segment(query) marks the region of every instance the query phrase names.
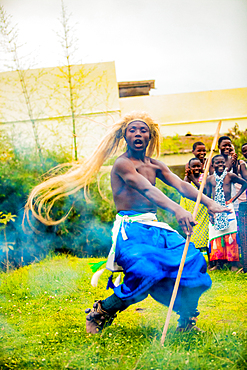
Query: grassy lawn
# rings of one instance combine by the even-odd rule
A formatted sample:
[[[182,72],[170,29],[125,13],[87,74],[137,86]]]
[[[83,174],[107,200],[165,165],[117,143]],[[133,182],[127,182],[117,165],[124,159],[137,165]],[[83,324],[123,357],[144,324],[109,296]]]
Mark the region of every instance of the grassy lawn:
[[[88,264],[97,259],[79,259],[75,257],[54,257],[7,274],[1,272],[0,279],[0,369],[149,369],[247,369],[247,274],[237,274],[227,270],[211,272],[214,287],[202,296],[199,305],[200,317],[198,324],[207,333],[175,333],[177,314],[172,315],[164,347],[160,347],[160,339],[166,317],[167,309],[150,298],[130,307],[116,318],[112,326],[107,328],[99,335],[94,336],[86,333],[84,308],[92,307],[94,300],[106,298],[112,292],[105,290],[108,272],[104,273],[96,289],[89,284],[92,274]],[[135,310],[140,307],[144,310]]]

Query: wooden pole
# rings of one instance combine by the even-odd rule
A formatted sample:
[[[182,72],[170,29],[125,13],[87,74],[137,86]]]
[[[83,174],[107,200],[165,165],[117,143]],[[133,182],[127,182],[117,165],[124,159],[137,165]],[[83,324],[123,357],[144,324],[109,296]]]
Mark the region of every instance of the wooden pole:
[[[188,249],[191,237],[191,235],[187,235],[186,241],[177,276],[174,287],[170,303],[168,310],[167,316],[162,335],[161,340],[161,345],[164,345],[164,343],[169,323],[172,311],[177,294],[178,289],[183,269]],[[193,217],[194,221],[195,221],[202,195],[204,187],[206,182],[207,176],[213,155],[213,152],[216,146],[221,126],[221,120],[218,124],[214,138],[211,148],[211,149],[203,176],[202,182],[199,189],[195,206],[193,213]]]

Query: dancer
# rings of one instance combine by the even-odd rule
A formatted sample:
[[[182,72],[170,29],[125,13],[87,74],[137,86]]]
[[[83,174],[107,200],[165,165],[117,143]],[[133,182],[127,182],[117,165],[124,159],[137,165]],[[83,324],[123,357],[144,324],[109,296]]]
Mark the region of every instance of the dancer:
[[[158,301],[166,305],[169,303],[185,243],[185,239],[165,223],[157,222],[155,213],[158,206],[173,213],[186,235],[192,234],[195,223],[191,214],[163,194],[160,190],[155,187],[156,178],[175,188],[183,195],[195,201],[198,193],[195,188],[172,173],[164,163],[151,158],[153,153],[159,154],[159,147],[160,137],[159,128],[146,112],[133,112],[126,115],[112,127],[96,149],[92,156],[81,164],[73,164],[71,169],[64,174],[52,177],[35,188],[31,193],[25,208],[25,214],[28,218],[29,209],[36,218],[47,225],[54,225],[64,220],[67,214],[62,219],[54,221],[50,215],[50,211],[56,200],[75,193],[81,189],[87,194],[88,187],[99,171],[104,162],[126,141],[127,147],[126,152],[119,156],[115,162],[111,174],[111,183],[115,205],[118,212],[113,230],[113,246],[109,255],[108,268],[114,270],[123,270],[125,275],[123,283],[114,288],[114,294],[106,299],[95,303],[91,312],[87,311],[86,328],[88,333],[96,333],[102,330],[106,324],[110,324],[118,311],[122,311],[131,304],[143,300],[149,293]],[[195,327],[196,319],[198,315],[197,306],[200,295],[211,286],[211,280],[206,271],[206,262],[203,256],[191,243],[188,252],[174,309],[180,316],[178,330],[189,330]],[[202,202],[211,214],[227,211],[227,207],[222,207],[203,194]]]
[[[214,171],[213,175],[209,176],[206,183],[207,194],[210,198],[211,194],[214,200],[221,205],[228,205],[228,206],[232,213],[228,215],[224,213],[218,214],[214,221],[211,217],[209,225],[209,237],[211,249],[210,256],[210,261],[216,261],[216,265],[210,270],[220,269],[226,261],[230,263],[232,272],[237,270],[237,263],[239,260],[239,255],[238,244],[236,239],[237,231],[237,224],[236,217],[232,203],[242,194],[247,187],[247,182],[233,173],[227,172],[225,158],[221,155],[215,155],[212,160]],[[231,185],[236,183],[240,184],[241,188],[236,195],[231,198]]]
[[[198,223],[193,230],[193,235],[191,236],[191,240],[200,251],[206,251],[208,255],[209,260],[208,245],[208,233],[209,217],[207,209],[204,205],[200,204],[197,215],[196,220]],[[201,175],[202,171],[201,164],[200,160],[195,157],[190,160],[188,164],[188,168],[185,172],[185,176],[184,180],[192,185],[199,190],[201,181]],[[194,201],[184,197],[181,197],[180,206],[188,211],[193,214],[195,203]],[[204,187],[204,194],[206,190]]]

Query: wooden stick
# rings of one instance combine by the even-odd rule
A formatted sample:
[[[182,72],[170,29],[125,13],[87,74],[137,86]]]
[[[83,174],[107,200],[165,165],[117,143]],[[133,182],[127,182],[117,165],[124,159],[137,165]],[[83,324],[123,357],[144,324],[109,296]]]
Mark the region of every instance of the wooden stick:
[[[170,303],[168,310],[167,316],[162,335],[161,340],[161,344],[163,347],[165,339],[170,319],[175,300],[176,298],[179,285],[183,269],[187,253],[191,237],[191,235],[187,235],[186,241],[177,276],[174,287]],[[211,149],[203,176],[202,182],[199,189],[195,206],[193,213],[193,217],[194,221],[195,221],[202,195],[205,185],[207,177],[213,154],[213,152],[216,146],[221,126],[221,120],[218,124],[214,138],[211,148]]]

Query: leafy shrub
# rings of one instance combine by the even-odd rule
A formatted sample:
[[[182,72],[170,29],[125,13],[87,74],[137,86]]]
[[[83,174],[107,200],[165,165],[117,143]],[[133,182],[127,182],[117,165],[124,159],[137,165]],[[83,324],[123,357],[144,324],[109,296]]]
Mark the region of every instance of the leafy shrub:
[[[108,254],[111,244],[111,230],[112,222],[115,216],[115,208],[113,203],[102,199],[98,191],[98,186],[95,182],[91,187],[91,203],[87,204],[84,198],[83,192],[79,192],[75,197],[71,197],[56,204],[53,210],[53,217],[56,219],[60,217],[73,206],[73,210],[70,213],[66,221],[55,227],[47,227],[32,219],[33,224],[37,230],[37,232],[32,231],[25,223],[26,229],[25,233],[22,228],[22,222],[25,204],[28,196],[32,188],[42,181],[44,174],[51,168],[60,163],[70,162],[71,159],[67,153],[56,153],[49,151],[43,152],[45,160],[43,166],[37,161],[37,155],[31,152],[25,155],[15,152],[9,138],[5,133],[0,136],[0,156],[1,160],[0,169],[0,210],[4,213],[10,213],[18,215],[15,223],[7,226],[7,234],[8,242],[14,243],[14,250],[10,252],[9,257],[11,263],[13,267],[18,266],[42,259],[50,252],[54,251],[71,253],[80,256],[100,256]],[[109,197],[109,189],[105,189],[104,196]],[[0,232],[0,243],[3,244],[3,236]],[[3,265],[4,254],[2,254],[0,258]]]
[[[231,129],[230,129],[228,134],[232,141],[232,143],[239,158],[240,159],[245,159],[242,154],[241,148],[244,143],[247,143],[247,130],[243,131],[240,131],[239,128],[238,124],[236,123],[234,127]]]

